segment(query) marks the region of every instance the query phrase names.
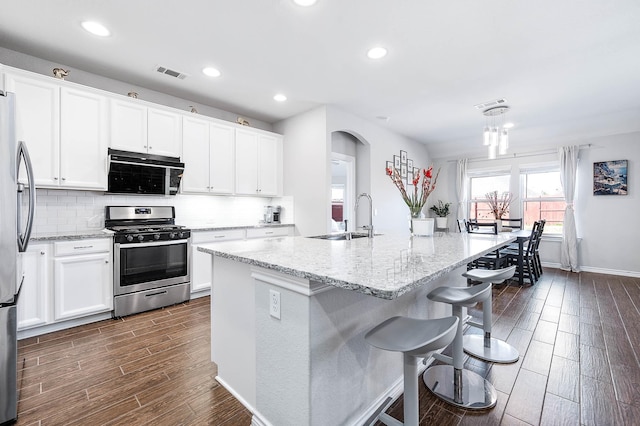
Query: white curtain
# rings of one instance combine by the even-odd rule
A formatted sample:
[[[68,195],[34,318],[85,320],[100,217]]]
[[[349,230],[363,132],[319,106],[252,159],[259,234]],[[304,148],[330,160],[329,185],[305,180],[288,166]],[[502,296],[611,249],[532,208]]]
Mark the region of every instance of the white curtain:
[[[577,245],[577,236],[574,211],[574,202],[579,146],[567,146],[559,148],[560,172],[561,182],[565,196],[566,206],[564,214],[563,236],[560,257],[561,269],[571,271],[578,272]]]
[[[467,159],[460,159],[457,163],[456,184],[457,198],[458,202],[457,215],[457,219],[466,219],[466,207],[467,185]]]

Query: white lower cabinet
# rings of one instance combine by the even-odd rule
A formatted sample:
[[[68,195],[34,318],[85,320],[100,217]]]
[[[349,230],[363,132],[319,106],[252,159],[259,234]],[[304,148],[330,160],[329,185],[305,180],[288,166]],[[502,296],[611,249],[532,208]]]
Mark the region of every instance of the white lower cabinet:
[[[113,304],[113,292],[112,277],[113,273],[111,239],[99,239],[97,240],[83,240],[59,242],[54,243],[54,250],[55,256],[53,261],[54,279],[53,306],[53,320],[57,321],[69,319],[112,310]]]
[[[36,244],[30,243],[26,252],[22,254],[24,275],[17,307],[17,326],[19,330],[45,325],[48,321],[49,311],[48,307],[50,298],[49,297],[50,270],[48,266],[50,251],[50,244]]]
[[[194,293],[211,289],[211,255],[198,251],[198,246],[205,244],[223,241],[238,240],[245,239],[245,229],[235,229],[233,230],[193,232],[192,237],[192,253],[191,257],[192,261],[191,292]]]

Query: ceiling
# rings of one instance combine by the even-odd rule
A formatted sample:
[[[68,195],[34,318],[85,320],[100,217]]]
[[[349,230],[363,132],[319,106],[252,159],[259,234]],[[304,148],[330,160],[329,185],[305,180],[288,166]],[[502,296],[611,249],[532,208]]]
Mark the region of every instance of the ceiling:
[[[7,0],[0,15],[0,46],[80,69],[272,123],[328,103],[425,144],[433,158],[485,154],[480,140],[485,117],[473,105],[498,98],[506,98],[511,110],[505,117],[516,125],[510,133],[511,152],[531,151],[536,146],[578,142],[595,136],[640,131],[640,2],[636,0],[548,0],[532,1],[462,0],[443,2],[412,0],[320,0],[313,6],[305,9],[286,0],[108,0]],[[111,30],[111,37],[101,38],[86,33],[79,24],[85,20],[98,20]],[[366,51],[377,44],[388,48],[388,55],[379,61],[367,58]],[[158,64],[190,75],[183,81],[154,71]],[[217,78],[206,77],[201,71],[204,66],[215,66],[223,74]],[[287,102],[273,101],[275,93],[286,94]]]

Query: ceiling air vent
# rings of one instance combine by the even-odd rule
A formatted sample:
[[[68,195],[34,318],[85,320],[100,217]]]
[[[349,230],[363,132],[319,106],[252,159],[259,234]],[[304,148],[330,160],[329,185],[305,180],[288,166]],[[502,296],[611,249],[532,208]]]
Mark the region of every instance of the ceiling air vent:
[[[188,76],[187,74],[164,67],[160,66],[157,66],[156,69],[157,72],[171,76],[180,79],[184,79]]]
[[[505,104],[508,101],[504,98],[500,98],[500,99],[493,100],[474,105],[475,108],[479,110],[485,110],[485,109]]]

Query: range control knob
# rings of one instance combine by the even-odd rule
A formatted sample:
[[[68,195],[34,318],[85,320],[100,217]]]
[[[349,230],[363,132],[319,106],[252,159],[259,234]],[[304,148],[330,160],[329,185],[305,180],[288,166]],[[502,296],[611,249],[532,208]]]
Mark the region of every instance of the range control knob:
[[[171,232],[169,235],[169,238],[172,239],[176,237],[176,233],[175,232]]]
[[[142,242],[144,240],[144,236],[142,235],[138,235],[137,237],[138,241]]]
[[[181,231],[181,232],[178,233],[178,237],[180,238],[184,238],[185,234],[185,233]]]
[[[132,235],[128,235],[127,234],[126,239],[128,242],[132,242],[134,238],[133,237]]]
[[[156,234],[158,233],[154,234],[153,238],[155,239],[153,240],[159,240],[160,238],[160,234]]]

